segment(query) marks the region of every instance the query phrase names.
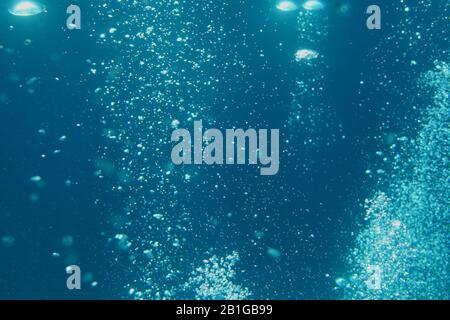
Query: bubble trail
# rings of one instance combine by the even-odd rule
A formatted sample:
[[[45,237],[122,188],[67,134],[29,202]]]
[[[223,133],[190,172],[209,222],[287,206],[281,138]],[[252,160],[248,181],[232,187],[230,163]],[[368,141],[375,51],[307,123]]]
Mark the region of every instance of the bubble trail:
[[[292,140],[301,139],[307,142],[307,147],[319,145],[327,143],[327,139],[335,140],[334,134],[336,127],[335,114],[329,103],[326,102],[325,90],[327,83],[326,75],[329,68],[328,57],[321,53],[321,49],[327,46],[329,30],[329,18],[325,11],[300,10],[297,19],[297,28],[298,34],[296,42],[301,46],[297,51],[293,52],[293,60],[298,70],[298,76],[291,90],[292,100],[289,115],[289,124],[292,131]]]
[[[422,120],[423,126],[415,139],[398,139],[397,144],[407,143],[396,158],[394,178],[386,192],[379,192],[370,200],[366,200],[366,213],[367,227],[357,236],[356,245],[347,260],[351,268],[345,290],[345,298],[350,299],[449,299],[449,254],[448,237],[450,230],[450,189],[447,184],[450,173],[450,165],[448,152],[450,148],[450,105],[448,99],[448,93],[450,89],[450,67],[444,63],[438,63],[435,70],[429,72],[420,80],[421,86],[434,93],[433,102]],[[372,285],[374,267],[379,270],[378,276],[379,288],[374,289]]]
[[[106,175],[115,179],[113,191],[124,198],[123,211],[111,213],[115,226],[109,237],[115,262],[126,265],[127,274],[116,280],[123,284],[125,298],[146,299],[242,298],[250,294],[246,288],[236,284],[234,274],[239,254],[232,249],[218,253],[216,248],[210,246],[201,234],[209,225],[208,210],[194,200],[197,185],[204,179],[196,169],[176,169],[167,156],[171,147],[170,134],[177,126],[190,126],[195,119],[211,119],[209,124],[214,125],[214,113],[224,108],[220,100],[220,87],[236,85],[232,80],[224,76],[225,72],[242,73],[245,68],[230,45],[229,37],[237,37],[236,31],[224,28],[222,18],[226,20],[226,5],[218,2],[142,1],[120,1],[98,6],[101,28],[90,34],[107,53],[103,60],[91,62],[91,76],[105,80],[93,93],[96,103],[103,107],[104,116],[102,120],[105,143],[96,162],[99,176]]]

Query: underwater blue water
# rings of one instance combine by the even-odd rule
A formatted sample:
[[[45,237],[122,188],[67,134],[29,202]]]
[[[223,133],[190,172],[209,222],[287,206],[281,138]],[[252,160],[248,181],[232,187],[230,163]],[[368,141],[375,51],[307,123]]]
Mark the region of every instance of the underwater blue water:
[[[138,1],[77,1],[82,11],[82,30],[66,29],[68,1],[40,1],[38,10],[27,16],[16,16],[9,11],[19,1],[3,1],[0,8],[0,299],[371,299],[449,299],[449,125],[448,4],[447,0],[393,1],[290,1],[281,6],[279,1],[146,0]],[[171,161],[171,133],[176,127],[192,129],[196,119],[209,128],[280,128],[280,170],[275,176],[260,176],[256,166],[174,166]],[[79,265],[83,274],[81,290],[67,290],[65,266]],[[366,8],[373,3],[382,8],[382,30],[368,30]],[[380,287],[375,289],[366,284],[374,268],[380,272]]]

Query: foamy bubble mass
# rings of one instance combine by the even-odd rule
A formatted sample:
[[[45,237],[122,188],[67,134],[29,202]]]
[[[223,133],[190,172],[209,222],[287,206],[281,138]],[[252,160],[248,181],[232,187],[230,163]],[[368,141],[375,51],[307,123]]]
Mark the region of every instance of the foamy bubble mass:
[[[448,272],[450,251],[448,244],[449,227],[450,188],[448,188],[448,178],[450,174],[449,148],[450,134],[450,105],[448,99],[448,93],[450,89],[450,72],[448,64],[437,62],[435,70],[426,73],[420,81],[421,85],[434,97],[422,119],[422,125],[417,136],[401,149],[399,154],[394,177],[390,182],[386,192],[379,192],[366,202],[366,218],[368,224],[357,237],[356,245],[348,259],[351,269],[345,292],[346,298],[359,299],[449,299],[448,285],[450,281]],[[367,282],[373,275],[373,267],[378,268],[380,289],[373,289]]]

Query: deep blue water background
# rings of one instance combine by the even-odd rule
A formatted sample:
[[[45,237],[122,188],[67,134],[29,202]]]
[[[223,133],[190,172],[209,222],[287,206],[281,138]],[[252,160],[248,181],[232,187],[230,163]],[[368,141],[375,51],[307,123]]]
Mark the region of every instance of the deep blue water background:
[[[101,111],[91,98],[92,91],[100,84],[86,76],[89,69],[86,59],[99,60],[107,54],[88,33],[91,28],[101,28],[96,23],[96,10],[91,10],[80,1],[83,17],[82,31],[68,31],[65,27],[65,9],[71,3],[64,1],[51,1],[48,14],[22,19],[7,13],[8,3],[0,5],[0,45],[15,49],[13,53],[0,52],[0,93],[7,94],[7,102],[0,105],[0,235],[13,235],[16,243],[11,247],[0,247],[0,298],[52,299],[69,298],[106,299],[123,297],[126,293],[124,283],[133,276],[125,265],[111,263],[114,259],[107,238],[112,235],[108,212],[121,210],[123,200],[108,192],[114,183],[108,178],[100,180],[94,174],[99,147],[104,142],[100,125]],[[270,282],[269,291],[254,292],[255,296],[278,298],[335,298],[334,277],[343,271],[343,260],[362,219],[361,204],[374,185],[364,172],[377,146],[380,125],[386,115],[376,101],[372,101],[371,109],[355,108],[362,96],[370,94],[372,88],[360,88],[361,73],[369,74],[372,66],[365,58],[386,34],[384,30],[369,32],[365,26],[367,1],[357,1],[349,15],[331,17],[326,50],[333,56],[327,75],[327,99],[331,104],[342,129],[324,134],[344,134],[347,138],[317,151],[310,171],[300,176],[289,174],[289,165],[309,160],[311,155],[302,159],[281,159],[283,171],[276,178],[299,192],[281,206],[277,203],[279,233],[267,234],[268,240],[279,248],[288,248],[292,243],[300,240],[286,230],[298,228],[316,236],[296,249],[304,252],[279,261],[266,257],[251,259],[243,256],[238,268],[250,270],[253,263],[272,264],[276,272],[249,273],[237,276],[241,283]],[[258,46],[264,49],[269,65],[265,72],[252,56],[253,47],[240,47],[252,73],[245,81],[255,83],[256,92],[250,95],[240,94],[240,104],[231,120],[236,122],[248,120],[248,111],[255,102],[260,106],[258,117],[269,119],[268,123],[281,123],[286,115],[276,110],[291,103],[290,84],[298,77],[297,69],[291,67],[292,57],[274,49],[279,42],[285,42],[287,52],[297,50],[295,14],[289,18],[273,16],[271,1],[248,1],[231,8],[229,23],[247,33],[257,33],[262,28],[268,31],[258,38]],[[65,286],[66,277],[65,268],[68,261],[80,265],[83,271],[92,273],[98,284],[95,288],[85,283],[82,291],[68,291]],[[230,210],[237,210],[245,200],[245,196],[229,190]],[[37,92],[30,94],[21,85],[34,75],[40,79],[33,85]],[[68,249],[61,245],[61,239],[66,235],[73,235],[74,245]],[[233,246],[252,252],[245,239],[235,239]],[[205,246],[218,246],[224,239],[208,234],[209,242]],[[36,175],[44,177],[45,186],[39,188],[29,180]],[[308,208],[313,214],[293,217],[291,213],[299,208]],[[248,225],[239,219],[235,225],[238,234],[245,234]],[[236,188],[258,186],[249,176]],[[265,95],[265,90],[276,88],[277,95]],[[397,17],[386,15],[382,17],[393,24]],[[30,194],[39,194],[39,200],[35,203],[30,200]],[[257,85],[261,79],[266,80],[266,88]],[[285,197],[274,185],[272,192]],[[17,82],[10,80],[15,73],[20,77]],[[38,129],[46,129],[46,136],[38,134]],[[62,135],[67,135],[67,142],[58,141]],[[33,41],[27,47],[24,42],[28,37]],[[64,182],[69,179],[75,183],[68,187]],[[298,150],[302,151],[302,140],[298,139]],[[233,19],[233,11],[243,13]],[[61,149],[61,154],[52,154],[54,149]],[[53,252],[61,253],[61,257],[52,257]],[[395,110],[396,115],[402,115],[402,110]],[[198,201],[204,200],[200,191]],[[235,98],[225,96],[230,102]],[[41,154],[48,155],[44,161]]]

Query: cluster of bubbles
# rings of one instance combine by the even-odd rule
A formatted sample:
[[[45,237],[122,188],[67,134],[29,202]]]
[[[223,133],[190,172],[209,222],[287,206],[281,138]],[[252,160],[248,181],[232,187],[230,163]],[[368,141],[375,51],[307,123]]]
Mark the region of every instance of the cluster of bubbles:
[[[142,288],[129,286],[129,294],[136,299],[170,299],[182,297],[186,299],[205,300],[241,300],[251,297],[251,292],[246,288],[233,282],[236,276],[235,265],[239,260],[239,254],[235,251],[230,254],[223,257],[219,257],[215,255],[202,261],[202,265],[193,269],[184,283],[174,283],[173,287],[169,290],[162,292],[155,288],[150,281]],[[151,258],[152,253],[150,251],[145,253]]]
[[[327,20],[325,15],[321,15],[312,11],[322,11],[325,7],[322,2],[314,0],[310,0],[308,1],[304,1],[301,6],[302,10],[298,13],[297,30],[300,31],[298,42],[303,44],[307,43],[316,47],[319,45],[320,41],[327,33],[327,27],[322,24]],[[316,50],[307,48],[299,48],[294,55],[295,62],[308,62],[319,57],[319,54]],[[295,2],[289,1],[281,1],[276,6],[279,11],[296,11],[300,9]]]
[[[251,294],[251,293],[248,289],[236,284],[232,280],[236,277],[235,265],[239,260],[239,256],[237,252],[233,252],[232,254],[222,257],[213,256],[208,259],[203,261],[204,265],[195,269],[183,287],[188,291],[194,289],[194,298],[200,300],[240,300],[248,298]]]
[[[239,283],[236,270],[239,254],[234,248],[204,248],[197,233],[207,227],[214,231],[218,221],[207,213],[208,203],[191,203],[196,190],[208,190],[207,173],[197,168],[176,169],[167,157],[171,144],[166,133],[178,127],[190,127],[195,119],[207,119],[210,126],[216,125],[216,116],[228,112],[220,87],[233,87],[233,76],[242,79],[247,72],[247,67],[230,41],[240,37],[245,45],[251,36],[239,34],[227,25],[226,5],[214,2],[187,4],[177,1],[140,1],[128,2],[119,0],[112,3],[100,3],[97,8],[102,20],[94,24],[91,35],[108,53],[99,61],[89,61],[92,80],[103,82],[92,93],[97,104],[103,106],[105,113],[101,120],[106,141],[95,164],[98,178],[113,178],[112,193],[125,199],[126,206],[123,212],[111,212],[113,232],[109,238],[118,264],[126,262],[131,274],[125,286],[130,296],[139,299],[243,299],[252,297],[251,290]],[[335,280],[337,286],[343,288],[345,298],[356,299],[448,298],[448,209],[450,196],[448,187],[449,165],[448,156],[449,126],[449,66],[437,61],[435,69],[426,73],[414,87],[421,96],[432,96],[432,102],[421,116],[419,132],[410,138],[387,134],[388,144],[393,153],[392,173],[385,190],[376,192],[365,204],[365,226],[356,239],[356,243],[348,258],[349,269],[346,275]],[[320,51],[328,35],[329,22],[323,1],[310,0],[301,2],[281,1],[275,7],[282,12],[296,12],[299,49],[291,55],[299,74],[291,91],[292,101],[289,112],[290,139],[301,137],[309,145],[327,144],[336,141],[337,137],[324,134],[324,130],[337,131],[332,109],[325,98],[327,64],[325,55]],[[374,49],[378,62],[374,67],[377,79],[376,92],[398,92],[401,97],[407,96],[410,88],[401,81],[403,75],[396,68],[388,75],[385,70],[406,60],[412,68],[408,78],[420,63],[418,57],[431,56],[435,51],[434,42],[426,39],[425,34],[438,37],[447,18],[440,17],[431,25],[418,23],[415,28],[411,18],[402,19],[398,25],[390,26],[392,33],[383,44]],[[45,12],[45,6],[35,1],[21,1],[8,11],[14,16],[32,16]],[[418,9],[412,9],[402,1],[396,8],[406,15],[416,14],[415,23],[436,7],[428,0],[421,0]],[[374,267],[380,271],[380,288],[372,288],[366,283],[373,275]],[[284,258],[284,251],[269,247],[266,254],[277,262]],[[17,241],[13,235],[6,234],[1,237],[2,247],[13,247]],[[336,12],[347,15],[351,7],[347,2],[340,2]],[[46,180],[37,175],[30,178],[32,183],[41,188]],[[400,59],[392,52],[403,44],[407,47]],[[68,234],[62,241],[65,247],[72,246],[74,239]],[[212,191],[208,200],[227,202],[225,198],[217,199]],[[260,241],[266,233],[257,230],[254,237]],[[25,83],[29,87],[40,79],[33,77]],[[218,183],[212,188],[226,190],[226,186]],[[370,98],[366,98],[360,105],[371,105]],[[381,48],[395,48],[381,55]],[[446,1],[437,1],[434,5],[443,6]],[[215,178],[220,181],[224,178],[219,172]],[[294,149],[289,156],[298,159]],[[8,98],[0,94],[0,102]]]
[[[125,279],[129,295],[137,299],[159,299],[207,297],[245,298],[250,292],[245,288],[233,283],[232,269],[239,258],[237,253],[226,255],[235,249],[220,249],[224,257],[219,256],[214,246],[206,245],[198,234],[218,225],[212,215],[208,215],[207,205],[194,200],[198,192],[219,187],[212,185],[198,167],[175,168],[169,157],[171,148],[170,133],[178,127],[191,128],[195,120],[202,120],[213,128],[216,120],[213,115],[226,111],[219,86],[233,87],[233,78],[223,76],[227,71],[239,76],[246,67],[236,54],[227,38],[235,36],[235,29],[224,28],[222,19],[226,20],[225,4],[213,2],[182,2],[175,0],[148,2],[144,1],[104,3],[97,7],[102,20],[92,34],[108,53],[102,61],[91,61],[91,74],[94,81],[105,82],[93,91],[96,102],[104,107],[105,114],[102,123],[106,142],[96,163],[100,177],[110,177],[115,181],[112,191],[126,203],[124,212],[112,212],[113,228],[118,231],[109,238],[118,262],[130,265],[130,279]],[[201,269],[196,267],[206,254],[211,257]],[[207,288],[212,282],[216,291]],[[220,174],[214,180],[221,180]]]
[[[448,63],[441,62],[448,58],[441,46],[448,43],[446,1],[421,0],[413,8],[403,1],[398,5],[388,5],[384,7],[384,14],[396,15],[400,19],[394,23],[385,21],[384,27],[390,35],[380,42],[369,57],[373,64],[371,81],[360,82],[365,85],[371,85],[370,94],[362,95],[361,105],[372,111],[375,100],[383,112],[383,121],[380,126],[382,144],[389,150],[375,152],[383,161],[385,168],[365,171],[370,177],[376,172],[376,188],[370,199],[365,202],[364,224],[347,259],[348,270],[345,277],[336,278],[336,285],[343,290],[343,297],[347,299],[449,299],[448,286],[450,282],[448,270],[449,198],[448,178],[450,173],[448,156],[450,132],[449,127],[450,105],[448,99],[450,78]],[[403,102],[396,102],[399,108],[393,109],[393,96]],[[408,110],[408,114],[402,114],[401,110]],[[432,65],[432,71],[425,71]]]
[[[105,76],[107,85],[97,88],[94,92],[107,111],[103,120],[105,137],[111,144],[105,147],[103,157],[98,162],[100,171],[116,176],[118,183],[113,189],[120,195],[125,194],[128,202],[125,215],[119,214],[113,219],[119,232],[110,239],[119,253],[131,264],[133,277],[126,286],[131,296],[140,299],[196,298],[201,299],[229,298],[236,299],[252,297],[250,291],[245,287],[235,283],[235,264],[238,260],[238,252],[223,257],[214,254],[200,267],[196,267],[206,251],[195,242],[196,222],[201,218],[198,207],[188,205],[191,196],[182,190],[192,188],[194,183],[205,183],[197,169],[176,170],[166,157],[170,144],[163,133],[180,126],[189,127],[195,119],[207,119],[211,126],[215,121],[213,107],[221,105],[219,85],[229,80],[223,74],[223,67],[238,75],[245,72],[246,67],[232,48],[227,47],[225,39],[233,35],[233,31],[226,31],[218,21],[216,13],[224,9],[218,4],[197,5],[193,8],[211,21],[203,31],[202,25],[187,17],[190,10],[177,1],[149,4],[135,3],[119,3],[99,6],[108,27],[98,33],[99,43],[120,54],[92,64],[92,74]],[[423,184],[437,178],[429,173],[417,174],[418,167],[424,172],[434,163],[425,140],[442,141],[430,135],[428,139],[414,141],[415,149],[399,155],[397,167],[404,172],[409,171],[400,163],[406,159],[415,169],[413,179],[405,178],[392,181],[392,191],[378,193],[373,200],[367,202],[367,229],[358,236],[356,246],[349,259],[352,271],[349,276],[336,279],[336,286],[345,288],[347,298],[390,298],[419,297],[436,297],[440,284],[447,283],[444,258],[447,249],[442,247],[441,226],[431,221],[442,221],[442,198],[430,199],[437,195],[436,186],[446,184]],[[298,42],[305,46],[295,51],[293,59],[299,71],[292,93],[289,127],[292,131],[292,138],[301,136],[310,145],[328,144],[338,138],[324,134],[323,130],[337,131],[332,110],[324,98],[327,64],[319,50],[327,38],[329,25],[327,15],[319,1],[306,1],[300,8],[292,1],[282,1],[276,7],[281,11],[298,11],[297,16]],[[374,265],[382,271],[381,290],[368,289],[366,282]],[[434,133],[448,119],[441,114],[420,132]],[[428,74],[428,83],[434,83],[449,71],[445,65],[440,65],[441,72]],[[425,263],[433,263],[433,279],[423,279]],[[283,255],[278,249],[270,248],[266,253],[278,261]],[[420,218],[428,209],[437,213],[426,221]],[[349,11],[343,4],[339,9],[342,14]],[[446,101],[439,100],[436,105],[447,107]],[[437,144],[433,150],[445,150]],[[109,159],[114,152],[118,155],[114,160]],[[434,173],[441,174],[446,171],[441,168]],[[423,240],[423,245],[417,245],[418,238]],[[429,283],[437,284],[424,290]],[[427,233],[419,233],[427,226]],[[392,85],[391,81],[380,87]]]
[[[321,147],[332,144],[343,137],[340,133],[341,129],[336,121],[334,109],[326,99],[327,73],[329,69],[328,56],[321,50],[327,46],[330,24],[330,12],[321,1],[304,1],[298,13],[296,21],[297,37],[296,42],[301,46],[294,54],[295,67],[298,75],[291,90],[292,99],[289,110],[288,127],[291,140],[299,140],[304,141],[304,149],[291,151],[293,156],[305,158],[307,154],[310,158],[302,162],[313,162]],[[307,167],[301,170],[308,170]]]
[[[434,96],[432,103],[421,120],[422,126],[417,136],[410,139],[399,137],[393,147],[399,149],[394,161],[394,170],[386,192],[378,192],[373,199],[366,201],[366,217],[367,225],[357,238],[355,247],[349,256],[350,274],[347,279],[341,278],[335,283],[345,288],[345,297],[353,299],[449,299],[448,285],[450,280],[448,272],[449,263],[448,258],[450,253],[448,248],[450,191],[448,187],[448,178],[450,174],[450,164],[448,155],[450,136],[450,105],[448,99],[448,93],[450,89],[450,69],[446,63],[436,63],[436,69],[426,74],[421,80],[419,86],[428,90],[424,94]],[[367,283],[374,276],[379,277],[379,288],[374,288]],[[372,273],[376,267],[378,275]]]

